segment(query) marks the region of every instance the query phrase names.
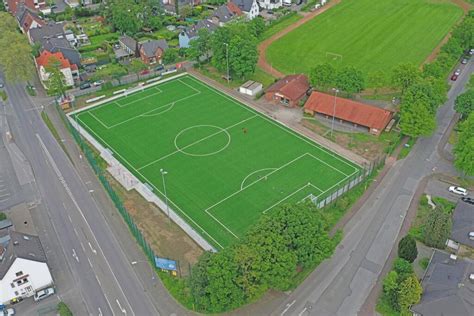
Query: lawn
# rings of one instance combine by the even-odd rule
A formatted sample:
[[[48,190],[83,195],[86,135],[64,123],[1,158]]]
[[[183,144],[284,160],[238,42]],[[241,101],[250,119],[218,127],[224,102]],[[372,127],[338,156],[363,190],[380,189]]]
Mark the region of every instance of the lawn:
[[[285,73],[308,73],[315,65],[326,62],[330,62],[336,65],[352,65],[357,67],[367,74],[374,71],[381,70],[387,73],[396,65],[403,62],[409,62],[419,65],[426,59],[449,31],[463,13],[461,9],[447,0],[361,0],[353,1],[343,0],[341,3],[304,24],[273,43],[267,50],[267,60],[276,68]]]
[[[264,213],[269,212],[280,203],[300,201],[311,196],[321,200],[340,188],[359,171],[359,167],[315,143],[268,118],[190,76],[186,75],[111,102],[84,110],[77,115],[80,124],[119,159],[127,168],[143,182],[148,184],[158,196],[164,200],[164,189],[161,169],[165,170],[166,190],[171,207],[199,233],[218,249],[226,247],[242,237],[248,228]]]

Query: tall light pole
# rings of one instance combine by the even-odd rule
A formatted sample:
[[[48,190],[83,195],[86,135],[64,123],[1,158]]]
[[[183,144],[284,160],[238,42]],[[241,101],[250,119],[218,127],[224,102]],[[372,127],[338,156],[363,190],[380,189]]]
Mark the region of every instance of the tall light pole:
[[[161,168],[160,171],[160,172],[162,176],[163,186],[165,198],[167,211],[167,214],[169,222],[171,222],[170,217],[170,212],[169,207],[167,194],[165,180],[165,175],[169,174],[168,173],[168,172]]]
[[[229,45],[228,43],[224,43],[224,44],[226,47],[226,57],[227,71],[227,75],[226,77],[228,85],[229,85],[229,62],[228,49]]]
[[[156,278],[155,279],[155,274],[153,268],[154,267],[148,264],[151,264],[147,261],[132,261],[131,264],[133,266],[137,265],[139,263],[145,263],[145,264],[150,266],[151,270],[151,278],[152,282],[154,282]]]
[[[337,93],[340,91],[336,88],[332,88],[332,91],[334,91],[334,100],[333,113],[331,129],[331,137],[333,137],[334,125],[335,119],[336,105]]]

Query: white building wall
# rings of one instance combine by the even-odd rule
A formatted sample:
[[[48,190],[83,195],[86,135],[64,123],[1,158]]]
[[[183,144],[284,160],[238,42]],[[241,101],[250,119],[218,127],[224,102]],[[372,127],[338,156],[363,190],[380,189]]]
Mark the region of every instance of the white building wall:
[[[71,69],[69,68],[65,68],[61,69],[62,74],[63,72],[64,78],[64,82],[66,86],[73,86],[74,84],[74,82]]]
[[[34,295],[36,291],[51,285],[53,284],[53,280],[47,264],[43,262],[39,262],[20,258],[17,258],[12,265],[2,280],[0,280],[0,304],[8,304],[12,299],[20,297],[28,297]],[[27,281],[19,285],[18,286],[18,281],[23,282],[23,278],[15,274],[21,271]],[[13,282],[14,287],[11,286]]]
[[[260,6],[261,7],[268,10],[271,10],[279,8],[283,5],[283,0],[259,0],[258,3]]]
[[[246,15],[249,20],[251,20],[258,16],[259,14],[259,8],[258,4],[256,0],[254,0],[254,1],[251,8],[250,12],[245,12]]]

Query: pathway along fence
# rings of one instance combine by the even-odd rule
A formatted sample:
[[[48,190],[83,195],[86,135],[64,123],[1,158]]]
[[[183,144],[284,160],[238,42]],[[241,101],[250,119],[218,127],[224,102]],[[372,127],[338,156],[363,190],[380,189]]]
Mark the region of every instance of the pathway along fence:
[[[133,219],[128,212],[118,194],[114,190],[105,175],[107,171],[103,169],[95,157],[94,152],[90,147],[83,139],[80,134],[71,124],[62,110],[57,105],[56,108],[65,124],[79,146],[92,167],[95,173],[106,190],[120,214],[128,226],[133,235],[143,250],[153,266],[154,267],[155,254],[148,243],[140,230],[134,222]]]

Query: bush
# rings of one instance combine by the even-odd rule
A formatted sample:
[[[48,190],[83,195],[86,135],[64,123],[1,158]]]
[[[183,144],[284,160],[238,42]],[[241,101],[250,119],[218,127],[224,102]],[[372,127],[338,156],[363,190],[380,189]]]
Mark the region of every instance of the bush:
[[[64,302],[59,302],[57,306],[57,312],[58,312],[60,316],[73,316],[73,314],[69,308]]]
[[[0,221],[7,219],[6,214],[5,213],[1,213],[0,211]]]
[[[415,260],[418,254],[416,243],[415,239],[411,236],[407,235],[401,239],[398,245],[398,256],[401,258],[406,260],[411,263]]]

